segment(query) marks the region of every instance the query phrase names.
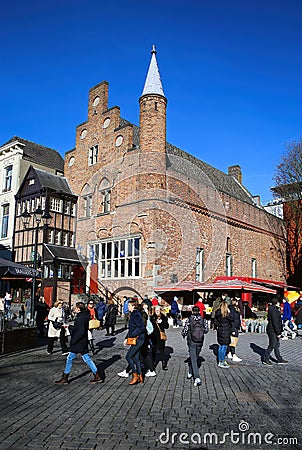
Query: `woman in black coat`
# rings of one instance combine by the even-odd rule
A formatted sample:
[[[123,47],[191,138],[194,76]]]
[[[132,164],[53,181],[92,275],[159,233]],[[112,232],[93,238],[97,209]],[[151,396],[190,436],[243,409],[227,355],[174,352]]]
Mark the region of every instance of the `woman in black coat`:
[[[117,307],[114,302],[113,299],[109,299],[108,302],[108,308],[106,313],[105,320],[106,336],[110,336],[108,335],[114,336],[115,327],[116,323],[117,311],[118,313]],[[111,335],[109,332],[110,327],[111,329]]]
[[[235,362],[239,362],[243,360],[237,356],[236,353],[236,348],[238,344],[239,331],[241,326],[241,319],[239,305],[239,299],[235,298],[231,300],[231,305],[229,305],[230,314],[232,319],[231,326],[232,326],[231,335],[231,343],[229,347],[229,349],[228,358],[233,360]]]
[[[128,385],[132,385],[143,382],[142,370],[140,360],[140,350],[145,341],[145,337],[146,331],[145,325],[142,314],[138,309],[138,301],[131,299],[128,304],[130,315],[128,326],[128,334],[124,342],[124,346],[128,345],[127,338],[136,338],[136,345],[131,345],[126,355],[126,359],[129,366],[132,371],[132,379]]]
[[[227,349],[231,341],[232,319],[228,305],[225,301],[222,301],[219,308],[215,314],[215,325],[217,328],[217,340],[219,345],[218,352],[218,366],[221,368],[229,368],[229,364],[225,361]]]
[[[88,352],[88,331],[89,325],[90,315],[89,311],[85,308],[85,304],[82,302],[77,302],[76,305],[75,311],[77,315],[73,326],[71,331],[70,350],[66,362],[65,370],[61,379],[55,382],[55,384],[68,384],[68,378],[71,371],[73,362],[76,357],[78,353],[80,353],[84,362],[88,365],[94,375],[94,379],[91,380],[92,383],[102,382],[96,366],[92,360]]]
[[[159,305],[154,308],[154,313],[151,317],[151,321],[153,326],[153,333],[151,334],[152,348],[152,354],[154,366],[156,366],[156,355],[157,349],[159,352],[159,358],[162,362],[162,369],[167,371],[167,363],[165,355],[165,346],[166,340],[161,339],[160,332],[165,333],[165,330],[169,328],[168,320],[166,316],[162,312]]]

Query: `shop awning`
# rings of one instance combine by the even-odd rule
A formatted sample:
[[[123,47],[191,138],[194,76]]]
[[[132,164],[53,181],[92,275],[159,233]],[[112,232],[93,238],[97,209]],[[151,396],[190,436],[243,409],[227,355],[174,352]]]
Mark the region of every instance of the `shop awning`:
[[[34,269],[11,261],[0,258],[0,278],[13,276],[11,277],[32,278],[39,278],[42,276],[41,275],[40,271]]]
[[[274,289],[252,283],[247,282],[239,280],[221,280],[211,283],[206,283],[195,281],[186,281],[178,283],[163,286],[159,286],[153,290],[160,295],[166,292],[179,292],[208,291],[226,291],[251,292],[255,292],[271,294],[275,294],[278,292]]]
[[[259,285],[239,280],[227,280],[225,281],[221,280],[213,283],[200,283],[203,285],[197,290],[202,291],[223,291],[227,292],[227,291],[250,292],[255,292],[271,294],[275,294],[278,292],[274,289]]]

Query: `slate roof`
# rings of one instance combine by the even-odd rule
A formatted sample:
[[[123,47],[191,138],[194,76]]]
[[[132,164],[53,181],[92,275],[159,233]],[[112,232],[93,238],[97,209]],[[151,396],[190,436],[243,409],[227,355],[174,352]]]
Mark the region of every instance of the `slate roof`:
[[[74,197],[78,197],[71,191],[71,189],[66,178],[61,176],[50,173],[36,168],[33,168],[37,175],[37,177],[42,186],[42,187],[56,191],[59,193],[65,193],[63,194],[73,195]]]
[[[55,258],[59,260],[68,262],[72,263],[80,263],[79,258],[77,252],[75,248],[71,247],[60,246],[52,244],[44,244],[44,245],[48,252],[51,258],[50,257],[51,262],[53,258]],[[46,255],[46,259],[43,261],[48,261],[47,257]]]
[[[13,143],[18,142],[22,144],[23,154],[23,158],[33,163],[40,164],[47,167],[57,170],[63,173],[64,171],[64,161],[61,155],[55,150],[30,141],[24,139],[17,136],[15,136],[7,142],[2,146],[6,146]],[[2,145],[0,149],[1,150]]]
[[[193,177],[205,184],[209,184],[213,183],[214,185],[219,191],[255,206],[252,194],[232,176],[225,173],[217,169],[201,160],[171,144],[166,141],[167,163],[168,165],[173,164],[174,169],[178,170],[190,177],[195,176]],[[139,149],[139,143],[140,127],[132,124],[124,119],[121,119],[120,126],[124,126],[130,123],[133,127],[133,144]],[[191,163],[186,166],[179,161],[179,167],[177,167],[177,158],[169,158],[169,155],[178,157]],[[194,166],[196,169],[193,174],[192,169]]]
[[[224,193],[255,206],[255,202],[253,200],[252,194],[232,176],[227,174],[184,151],[166,142],[166,148],[168,163],[169,165],[169,155],[173,155],[186,160],[192,164],[182,164],[178,169],[183,173],[190,177],[194,176],[195,179],[200,179],[201,182],[208,184],[213,183],[217,190]],[[194,171],[194,167],[198,168],[192,174],[192,167]],[[173,165],[175,168],[175,158],[173,161]],[[203,174],[207,176],[206,178]]]

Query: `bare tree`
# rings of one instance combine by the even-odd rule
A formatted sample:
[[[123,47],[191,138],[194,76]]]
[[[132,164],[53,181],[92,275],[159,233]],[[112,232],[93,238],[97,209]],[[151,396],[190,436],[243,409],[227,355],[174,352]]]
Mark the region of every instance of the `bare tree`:
[[[276,169],[274,180],[276,185],[272,190],[274,197],[281,198],[283,202],[283,209],[285,224],[287,232],[287,259],[288,281],[297,285],[302,283],[302,236],[301,232],[302,224],[302,140],[292,142],[287,144],[285,153],[282,155],[281,160]]]

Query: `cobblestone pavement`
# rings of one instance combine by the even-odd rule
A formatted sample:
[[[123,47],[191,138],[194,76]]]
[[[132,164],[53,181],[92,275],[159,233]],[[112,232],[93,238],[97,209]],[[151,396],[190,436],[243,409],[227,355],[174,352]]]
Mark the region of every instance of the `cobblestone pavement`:
[[[104,382],[92,386],[89,382],[91,375],[79,356],[75,363],[68,386],[58,386],[53,383],[62,373],[65,359],[57,346],[53,355],[47,355],[45,344],[36,349],[0,357],[0,390],[1,394],[0,449],[60,449],[137,450],[178,448],[213,449],[302,449],[301,416],[302,338],[298,336],[295,340],[281,341],[281,355],[290,362],[286,365],[262,366],[260,356],[268,342],[266,334],[241,333],[237,352],[243,359],[242,363],[233,363],[228,371],[217,367],[215,353],[217,349],[216,333],[212,331],[207,335],[202,353],[203,359],[200,370],[202,382],[201,387],[194,387],[192,380],[186,380],[187,366],[187,346],[180,336],[180,329],[169,329],[168,333],[167,352],[169,356],[168,371],[163,371],[158,365],[156,378],[147,378],[143,385],[127,386],[130,379],[120,378],[115,374],[126,367],[124,356],[126,351],[122,344],[125,332],[120,330],[115,337],[104,337],[105,331],[95,331],[98,352],[93,358],[104,378]]]

